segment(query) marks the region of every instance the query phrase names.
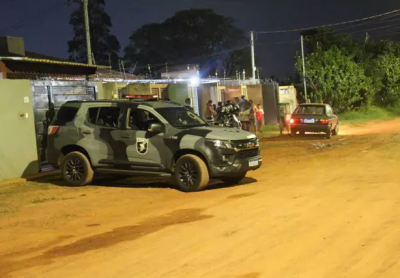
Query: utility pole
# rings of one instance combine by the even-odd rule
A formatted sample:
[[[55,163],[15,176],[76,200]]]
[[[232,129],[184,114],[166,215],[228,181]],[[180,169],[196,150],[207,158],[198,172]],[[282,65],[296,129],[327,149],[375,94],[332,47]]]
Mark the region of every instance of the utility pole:
[[[252,77],[254,81],[256,80],[256,76],[255,71],[256,71],[255,60],[254,41],[254,31],[252,31],[250,32],[251,40],[251,53],[252,69]]]
[[[124,61],[120,59],[119,61],[122,69],[123,71],[125,81],[127,79],[124,63]]]
[[[369,34],[370,33],[366,32],[365,43],[368,43],[369,39]]]
[[[166,62],[166,75],[167,79],[169,79],[168,68],[168,62]]]
[[[226,69],[224,69],[224,85],[225,87],[226,77]]]
[[[92,59],[91,41],[90,34],[89,20],[88,5],[88,1],[90,0],[83,0],[84,15],[85,21],[86,40],[87,46],[87,54],[88,64],[91,65],[93,64]]]
[[[304,88],[305,98],[306,102],[308,102],[307,91],[306,76],[305,59],[304,54],[304,50],[303,35],[301,35],[301,45],[302,55],[303,71],[303,78]]]
[[[109,63],[110,69],[110,74],[112,70],[112,65],[110,52],[109,54],[108,52]]]

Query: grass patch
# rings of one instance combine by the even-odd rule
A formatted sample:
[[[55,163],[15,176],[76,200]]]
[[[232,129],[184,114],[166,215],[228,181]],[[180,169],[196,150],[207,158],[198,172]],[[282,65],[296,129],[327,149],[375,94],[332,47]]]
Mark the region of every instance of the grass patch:
[[[351,125],[356,125],[365,123],[370,121],[377,120],[390,120],[400,116],[400,106],[394,106],[385,108],[377,107],[362,108],[358,110],[350,111],[339,115],[340,122]]]
[[[279,124],[273,125],[275,124],[266,124],[268,125],[264,125],[262,131],[263,132],[269,132],[276,131],[280,131]]]

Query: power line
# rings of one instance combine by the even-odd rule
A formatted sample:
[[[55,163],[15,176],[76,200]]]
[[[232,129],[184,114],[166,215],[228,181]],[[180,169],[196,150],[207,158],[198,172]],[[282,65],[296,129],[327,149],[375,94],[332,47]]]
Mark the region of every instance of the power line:
[[[344,27],[337,29],[335,29],[335,31],[339,31],[356,28],[360,26],[376,24],[389,23],[387,22],[399,21],[400,19],[400,18],[392,18],[394,17],[398,17],[400,14],[400,13],[396,13],[398,14],[393,14],[386,17],[380,18],[375,20],[371,22],[364,22],[356,24],[350,26]]]
[[[396,23],[398,24],[393,24],[385,26],[377,27],[378,28],[373,28],[361,30],[351,32],[348,34],[353,34],[363,32],[367,32],[371,31],[380,30],[392,27],[396,27],[400,26],[400,23]]]
[[[400,8],[396,10],[390,11],[385,13],[379,14],[373,16],[347,21],[330,24],[321,25],[317,26],[306,27],[293,29],[282,30],[270,31],[261,31],[258,33],[263,34],[275,34],[282,33],[295,32],[304,31],[312,29],[317,29],[331,27],[349,24],[360,22],[364,21],[378,18],[398,13],[400,12]]]
[[[337,33],[335,34],[340,35],[350,35],[365,32],[367,32],[381,30],[388,28],[400,26],[400,21],[399,23],[388,25],[372,28],[369,27],[354,31],[349,32]],[[321,34],[307,35],[307,37],[316,39],[321,38],[322,38],[327,34],[323,33],[319,33]],[[334,32],[340,31],[342,30],[334,30]],[[397,28],[396,29],[397,31]]]

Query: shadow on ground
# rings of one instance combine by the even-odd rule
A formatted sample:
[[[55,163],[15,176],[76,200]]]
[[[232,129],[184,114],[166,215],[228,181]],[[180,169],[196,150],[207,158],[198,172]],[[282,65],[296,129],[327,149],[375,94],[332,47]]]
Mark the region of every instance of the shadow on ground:
[[[173,177],[161,177],[127,176],[105,175],[97,175],[93,181],[89,186],[111,187],[120,188],[147,188],[170,189],[181,191],[175,184]],[[246,177],[240,183],[235,185],[231,184],[227,184],[219,180],[211,180],[209,185],[205,190],[214,190],[231,187],[247,185],[258,181],[252,178]],[[75,187],[67,185],[62,179],[61,176],[53,176],[49,177],[39,178],[31,180],[35,182],[65,187]]]

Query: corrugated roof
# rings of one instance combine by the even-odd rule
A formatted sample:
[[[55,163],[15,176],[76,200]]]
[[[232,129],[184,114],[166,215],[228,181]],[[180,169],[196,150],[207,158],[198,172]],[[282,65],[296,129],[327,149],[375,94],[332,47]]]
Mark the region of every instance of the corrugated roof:
[[[88,67],[102,69],[108,69],[112,68],[109,66],[91,65],[80,63],[65,61],[61,61],[46,59],[41,59],[25,57],[0,57],[0,60],[8,60],[19,61],[37,63],[53,64],[62,65],[76,66],[83,67]]]

